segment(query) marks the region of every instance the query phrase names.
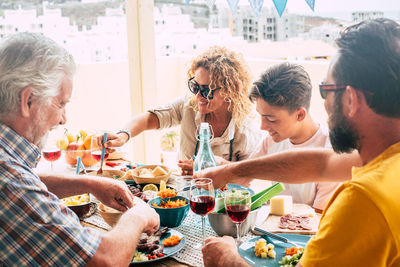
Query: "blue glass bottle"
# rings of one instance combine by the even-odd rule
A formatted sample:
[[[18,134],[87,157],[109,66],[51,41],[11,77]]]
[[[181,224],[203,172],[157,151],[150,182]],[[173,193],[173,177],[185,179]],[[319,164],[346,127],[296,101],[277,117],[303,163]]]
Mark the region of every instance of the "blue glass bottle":
[[[199,139],[199,149],[194,162],[194,172],[205,169],[211,167],[217,166],[217,163],[211,149],[210,140],[210,127],[208,123],[204,122],[200,124]]]

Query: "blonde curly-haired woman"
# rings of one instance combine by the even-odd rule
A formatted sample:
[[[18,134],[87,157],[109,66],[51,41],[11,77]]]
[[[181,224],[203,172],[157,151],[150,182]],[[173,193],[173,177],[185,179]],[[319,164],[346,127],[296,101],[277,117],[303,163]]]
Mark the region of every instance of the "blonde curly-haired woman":
[[[251,152],[255,150],[261,138],[261,133],[257,124],[253,119],[253,108],[248,96],[251,80],[248,69],[241,55],[225,48],[216,46],[210,48],[193,60],[188,71],[188,88],[190,93],[164,106],[150,110],[132,119],[128,125],[126,131],[121,131],[117,134],[109,134],[105,147],[109,148],[121,146],[133,137],[146,130],[167,128],[180,124],[180,150],[178,155],[179,165],[186,173],[192,173],[192,157],[197,154],[198,143],[196,133],[201,122],[208,122],[211,126],[215,137],[211,141],[211,147],[214,155],[218,156],[230,161],[238,161],[247,158]]]

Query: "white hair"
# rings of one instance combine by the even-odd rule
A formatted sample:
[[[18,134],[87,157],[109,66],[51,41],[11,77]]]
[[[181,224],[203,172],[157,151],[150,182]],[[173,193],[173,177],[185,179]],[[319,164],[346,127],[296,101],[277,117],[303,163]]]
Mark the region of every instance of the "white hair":
[[[0,46],[0,119],[10,116],[19,112],[20,100],[21,91],[28,86],[33,87],[33,96],[38,98],[42,103],[48,103],[52,97],[57,96],[63,79],[66,75],[71,77],[75,71],[75,64],[71,55],[63,48],[50,39],[40,34],[26,33],[20,33],[12,36],[3,42]]]

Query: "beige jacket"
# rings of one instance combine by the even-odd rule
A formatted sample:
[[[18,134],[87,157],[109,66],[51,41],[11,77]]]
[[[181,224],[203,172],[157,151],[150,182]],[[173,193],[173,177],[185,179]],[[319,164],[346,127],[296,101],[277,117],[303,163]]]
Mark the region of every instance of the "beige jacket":
[[[178,156],[178,160],[187,160],[192,158],[195,152],[197,132],[201,122],[205,120],[205,115],[202,115],[194,110],[190,105],[191,95],[186,95],[165,106],[148,111],[158,116],[160,124],[160,129],[175,126],[180,124],[180,148]],[[233,149],[232,161],[238,161],[248,158],[250,154],[254,152],[258,146],[262,138],[262,133],[256,121],[249,118],[245,118],[240,127],[235,127],[235,122],[232,118],[227,128],[221,137],[216,137],[211,140],[211,147],[214,155],[222,157],[229,161],[230,140],[234,139],[232,147]]]

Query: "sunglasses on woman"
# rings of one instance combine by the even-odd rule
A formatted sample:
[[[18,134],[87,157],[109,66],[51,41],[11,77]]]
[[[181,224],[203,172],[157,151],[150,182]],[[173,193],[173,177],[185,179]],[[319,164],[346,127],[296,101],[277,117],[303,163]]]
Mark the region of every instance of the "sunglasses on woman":
[[[221,89],[221,88],[210,89],[208,85],[199,85],[194,79],[194,77],[193,77],[188,80],[188,87],[191,92],[195,95],[199,92],[202,97],[210,100],[214,98],[213,97],[214,91]]]
[[[346,89],[346,86],[339,86],[335,84],[327,84],[321,83],[319,86],[320,94],[322,98],[322,99],[326,99],[326,95],[328,91],[329,92],[342,91]]]

